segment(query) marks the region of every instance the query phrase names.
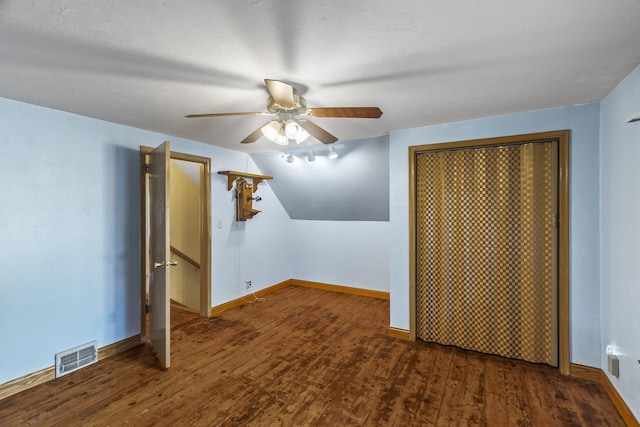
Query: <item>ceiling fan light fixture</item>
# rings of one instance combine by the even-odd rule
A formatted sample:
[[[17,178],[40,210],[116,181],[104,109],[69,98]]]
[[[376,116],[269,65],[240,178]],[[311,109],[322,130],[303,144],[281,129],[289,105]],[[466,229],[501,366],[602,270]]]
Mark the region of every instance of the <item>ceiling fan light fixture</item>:
[[[290,119],[286,121],[285,126],[285,132],[288,138],[291,139],[296,139],[297,136],[300,128],[300,125],[295,121],[296,120]]]
[[[288,163],[293,163],[295,158],[294,157],[291,153],[289,154],[285,157],[285,162]]]
[[[338,158],[338,154],[333,146],[329,146],[328,149],[328,158],[332,160]]]
[[[277,137],[281,130],[281,126],[279,122],[277,121],[271,121],[261,128],[263,135],[268,139],[273,142],[275,142]]]
[[[284,126],[286,135],[289,140],[295,140],[296,143],[299,144],[304,141],[310,136],[308,132],[301,126],[299,122],[293,119],[290,119],[286,121]]]
[[[283,127],[281,127],[280,130],[276,136],[275,140],[273,142],[277,143],[276,144],[285,146],[289,144],[289,140],[286,135],[285,131]]]

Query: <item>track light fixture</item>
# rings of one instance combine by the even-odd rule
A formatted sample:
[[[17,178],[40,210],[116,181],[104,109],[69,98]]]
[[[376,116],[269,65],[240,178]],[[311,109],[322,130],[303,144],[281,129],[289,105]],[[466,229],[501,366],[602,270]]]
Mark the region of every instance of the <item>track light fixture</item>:
[[[345,144],[332,144],[330,145],[303,146],[299,147],[291,146],[284,146],[284,150],[277,153],[272,152],[270,153],[254,154],[257,155],[263,155],[267,156],[272,155],[279,155],[284,162],[288,163],[292,163],[295,161],[296,157],[302,159],[306,156],[308,162],[315,162],[318,156],[332,160],[338,158],[340,150],[345,150]]]

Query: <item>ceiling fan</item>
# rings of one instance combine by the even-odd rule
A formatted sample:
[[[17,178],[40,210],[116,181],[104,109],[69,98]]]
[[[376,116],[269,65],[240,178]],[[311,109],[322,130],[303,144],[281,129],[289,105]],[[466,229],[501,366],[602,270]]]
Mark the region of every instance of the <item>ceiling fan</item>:
[[[220,117],[229,116],[274,116],[276,117],[258,128],[240,142],[244,144],[252,143],[258,140],[261,135],[280,145],[287,145],[291,142],[300,143],[311,135],[323,143],[328,144],[333,143],[339,139],[307,118],[311,117],[332,118],[379,118],[383,112],[377,107],[345,107],[307,108],[306,99],[297,93],[296,89],[289,84],[278,80],[264,79],[265,83],[270,95],[267,100],[267,112],[244,112],[200,114],[187,115],[186,118]]]

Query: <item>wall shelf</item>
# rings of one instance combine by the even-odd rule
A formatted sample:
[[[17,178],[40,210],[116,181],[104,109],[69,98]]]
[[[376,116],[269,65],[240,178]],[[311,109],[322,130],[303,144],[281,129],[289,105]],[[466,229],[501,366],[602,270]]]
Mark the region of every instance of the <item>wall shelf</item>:
[[[254,174],[242,172],[232,171],[218,171],[218,174],[225,175],[228,177],[227,187],[229,191],[233,188],[233,184],[236,179],[241,177],[250,178],[253,180],[253,193],[257,190],[259,183],[264,180],[268,180],[273,179],[273,177],[264,175]]]

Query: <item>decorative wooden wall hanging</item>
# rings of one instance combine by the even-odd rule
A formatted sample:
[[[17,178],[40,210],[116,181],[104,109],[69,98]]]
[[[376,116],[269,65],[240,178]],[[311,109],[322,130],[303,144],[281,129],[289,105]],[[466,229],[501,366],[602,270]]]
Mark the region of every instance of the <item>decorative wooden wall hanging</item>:
[[[257,190],[259,183],[264,180],[273,179],[273,177],[269,176],[231,171],[220,171],[217,173],[228,176],[228,182],[227,184],[228,190],[232,190],[234,181],[236,181],[236,221],[245,221],[251,218],[261,211],[252,208],[252,204],[253,200],[260,201],[260,197],[253,197],[253,193]],[[243,178],[251,178],[252,182],[250,183]]]

